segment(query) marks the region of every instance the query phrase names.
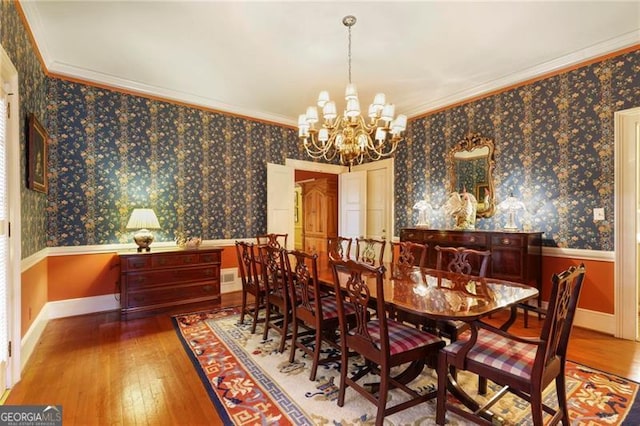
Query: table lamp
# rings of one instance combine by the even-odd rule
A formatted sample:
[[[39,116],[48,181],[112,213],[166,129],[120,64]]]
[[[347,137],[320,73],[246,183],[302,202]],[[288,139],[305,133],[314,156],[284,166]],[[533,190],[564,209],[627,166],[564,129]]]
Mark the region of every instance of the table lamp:
[[[518,227],[515,220],[517,210],[525,210],[525,205],[511,194],[510,196],[499,204],[497,208],[508,211],[508,216],[507,223],[504,227],[505,230],[517,230]]]
[[[153,209],[141,208],[132,210],[130,218],[126,226],[126,229],[130,229],[137,230],[133,238],[138,246],[137,252],[141,252],[144,250],[148,252],[150,251],[150,244],[153,242],[154,238],[153,234],[148,229],[161,229],[156,215]]]
[[[413,209],[419,210],[418,222],[417,227],[429,227],[430,225],[429,220],[429,216],[433,213],[433,209],[431,205],[426,200],[422,200],[414,203]]]

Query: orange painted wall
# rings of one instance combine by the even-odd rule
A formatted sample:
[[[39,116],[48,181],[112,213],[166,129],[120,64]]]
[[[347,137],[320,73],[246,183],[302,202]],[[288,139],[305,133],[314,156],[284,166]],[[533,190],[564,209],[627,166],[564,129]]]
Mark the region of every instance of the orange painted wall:
[[[21,274],[21,336],[25,335],[48,300],[47,269],[48,263],[48,259],[45,258]]]
[[[97,254],[87,254],[56,256],[50,256],[48,264],[49,301],[54,301],[116,293],[119,276],[119,268],[118,257],[116,253],[101,253]]]
[[[614,262],[587,260],[577,260],[565,258],[551,257],[543,257],[542,266],[542,270],[543,290],[542,294],[543,300],[548,300],[550,292],[552,274],[561,272],[571,266],[578,266],[581,262],[585,264],[586,272],[579,303],[579,308],[610,314],[614,314]]]

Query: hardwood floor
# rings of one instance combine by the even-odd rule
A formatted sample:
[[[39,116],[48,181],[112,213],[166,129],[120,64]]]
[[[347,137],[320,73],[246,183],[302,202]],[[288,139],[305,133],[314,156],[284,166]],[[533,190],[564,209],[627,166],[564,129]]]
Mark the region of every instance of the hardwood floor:
[[[195,370],[176,336],[169,315],[165,314],[121,321],[118,311],[51,320],[24,371],[22,379],[10,392],[6,404],[63,405],[63,424],[102,425],[146,425],[217,425],[221,422]],[[602,370],[640,381],[640,343],[625,341],[584,329],[574,328],[569,349],[569,359]],[[536,335],[542,322],[530,315],[530,328],[523,330],[521,316],[511,330],[524,335]],[[239,305],[240,293],[223,294],[222,306]],[[501,321],[500,313],[491,321]]]

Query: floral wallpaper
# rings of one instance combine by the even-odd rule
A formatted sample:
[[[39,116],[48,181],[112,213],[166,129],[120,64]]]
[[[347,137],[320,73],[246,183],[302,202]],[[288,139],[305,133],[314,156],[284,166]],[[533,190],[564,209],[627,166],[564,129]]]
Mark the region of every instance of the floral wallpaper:
[[[395,231],[417,224],[417,211],[411,209],[417,200],[426,199],[436,208],[444,204],[449,180],[447,175],[446,154],[467,132],[476,132],[493,140],[495,145],[495,162],[494,179],[497,203],[512,193],[525,203],[526,211],[518,216],[519,224],[536,231],[543,231],[546,245],[571,248],[614,251],[614,111],[640,106],[640,49],[469,103],[411,120],[404,145],[396,153],[396,164],[404,164],[395,171],[396,216]],[[506,221],[506,213],[498,212],[494,217],[478,220],[476,227],[480,229],[500,229]],[[441,209],[431,217],[431,226],[446,227],[446,220]],[[604,207],[607,220],[596,223],[592,221],[592,208]]]
[[[266,162],[284,164],[285,158],[306,159],[294,129],[112,91],[45,76],[13,1],[2,0],[0,7],[0,40],[20,73],[21,122],[26,122],[27,112],[35,112],[50,133],[48,196],[26,189],[25,175],[22,186],[22,258],[28,257],[47,246],[72,246],[129,242],[131,233],[124,228],[133,207],[153,207],[163,228],[155,234],[158,241],[172,240],[180,234],[198,235],[206,239],[229,239],[251,236],[266,230]],[[417,222],[417,212],[411,208],[418,199],[427,198],[436,208],[444,203],[448,181],[445,162],[447,151],[470,130],[494,140],[496,165],[494,175],[497,202],[512,193],[526,203],[527,213],[519,217],[519,223],[544,233],[546,245],[595,250],[613,250],[614,165],[613,112],[640,105],[640,50],[628,53],[482,99],[410,120],[406,138],[396,153],[395,188],[396,232]],[[491,218],[478,220],[478,229],[499,229],[507,219],[501,212]],[[605,207],[607,220],[596,224],[591,220],[593,207]],[[445,217],[438,211],[431,220],[434,227],[445,227]],[[25,169],[24,128],[21,135],[21,170]]]
[[[143,98],[51,78],[48,92],[51,135],[49,166],[48,246],[89,245],[131,241],[131,231],[125,229],[132,207],[152,207],[155,211],[163,228],[155,233],[158,241],[174,240],[179,235],[195,235],[207,239],[230,239],[255,235],[266,230],[266,162],[284,163],[285,158],[298,158],[296,133],[293,129]]]

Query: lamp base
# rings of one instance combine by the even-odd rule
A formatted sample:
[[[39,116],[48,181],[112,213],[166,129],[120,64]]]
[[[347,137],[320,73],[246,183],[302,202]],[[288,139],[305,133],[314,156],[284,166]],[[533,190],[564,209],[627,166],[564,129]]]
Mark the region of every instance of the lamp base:
[[[141,252],[143,251],[150,252],[150,244],[153,242],[154,238],[153,234],[149,230],[145,229],[142,229],[135,233],[133,238],[136,244],[138,245],[137,252]]]

